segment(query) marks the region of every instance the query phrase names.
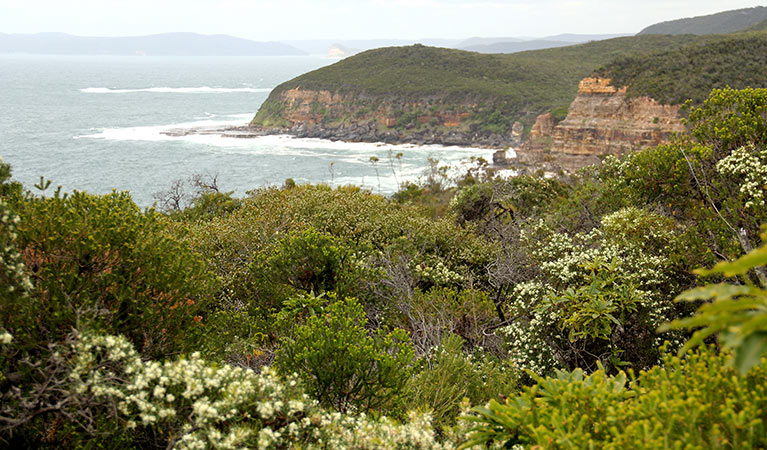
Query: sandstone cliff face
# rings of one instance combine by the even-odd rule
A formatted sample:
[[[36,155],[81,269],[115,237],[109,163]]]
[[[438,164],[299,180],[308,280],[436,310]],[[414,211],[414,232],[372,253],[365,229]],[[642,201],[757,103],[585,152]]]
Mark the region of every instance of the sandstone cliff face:
[[[393,96],[389,97],[344,96],[326,91],[313,91],[298,87],[278,93],[278,98],[268,100],[270,106],[259,113],[251,124],[253,128],[268,132],[283,132],[297,136],[349,141],[475,146],[501,148],[521,145],[523,126],[516,122],[506,131],[487,131],[472,122],[472,117],[480,105],[472,103],[445,105],[439,97],[419,103]]]
[[[655,146],[667,141],[673,133],[685,131],[679,112],[679,106],[663,105],[648,97],[630,98],[626,97],[626,88],[617,88],[611,85],[609,79],[597,78],[587,78],[580,82],[578,94],[570,106],[567,117],[555,126],[551,128],[551,117],[547,115],[540,116],[533,127],[530,138],[517,153],[521,162],[533,165],[538,165],[570,171],[598,162],[607,155],[620,155],[630,151]]]

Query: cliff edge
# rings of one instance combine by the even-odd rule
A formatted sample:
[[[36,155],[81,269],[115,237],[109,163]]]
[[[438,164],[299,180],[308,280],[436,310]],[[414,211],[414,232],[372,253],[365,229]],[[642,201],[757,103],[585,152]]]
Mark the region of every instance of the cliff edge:
[[[538,117],[529,138],[517,152],[518,162],[530,166],[570,172],[599,162],[608,155],[617,155],[658,145],[668,141],[673,134],[685,132],[679,105],[664,105],[649,97],[628,98],[625,87],[614,87],[608,78],[588,77],[580,82],[578,92],[569,109],[565,119],[554,126],[550,113]]]

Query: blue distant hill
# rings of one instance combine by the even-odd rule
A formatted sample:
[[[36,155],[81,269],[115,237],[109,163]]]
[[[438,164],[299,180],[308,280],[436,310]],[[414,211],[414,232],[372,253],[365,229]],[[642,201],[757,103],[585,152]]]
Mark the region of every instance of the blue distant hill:
[[[655,34],[665,34],[669,35],[690,34],[702,35],[713,34],[725,34],[745,30],[767,20],[767,7],[758,6],[756,7],[727,11],[709,15],[668,21],[652,25],[642,30],[638,35]]]
[[[138,55],[161,56],[265,56],[304,55],[305,52],[286,44],[278,42],[260,42],[223,35],[204,35],[193,33],[169,33],[143,36],[123,37],[89,37],[77,36],[61,33],[11,34],[0,33],[0,53],[16,53],[62,55]]]

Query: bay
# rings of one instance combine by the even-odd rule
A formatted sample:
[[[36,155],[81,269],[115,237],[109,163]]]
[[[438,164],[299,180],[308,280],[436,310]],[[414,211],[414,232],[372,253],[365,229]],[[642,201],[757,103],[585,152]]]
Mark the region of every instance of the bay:
[[[217,175],[220,187],[241,197],[249,189],[282,184],[287,177],[299,183],[356,184],[386,195],[395,191],[399,182],[421,178],[432,157],[453,167],[474,156],[491,159],[492,150],[433,146],[423,147],[334,142],[312,139],[296,139],[286,136],[268,136],[252,139],[225,138],[218,136],[165,136],[162,130],[210,125],[244,125],[250,121],[273,87],[300,74],[337,61],[320,57],[176,57],[0,55],[0,156],[13,167],[14,178],[30,187],[43,176],[66,191],[81,190],[100,194],[128,189],[139,206],[151,206],[155,192],[167,189],[173,181],[197,174]],[[378,163],[371,163],[372,155],[380,159]],[[392,157],[400,152],[404,155],[398,160]]]

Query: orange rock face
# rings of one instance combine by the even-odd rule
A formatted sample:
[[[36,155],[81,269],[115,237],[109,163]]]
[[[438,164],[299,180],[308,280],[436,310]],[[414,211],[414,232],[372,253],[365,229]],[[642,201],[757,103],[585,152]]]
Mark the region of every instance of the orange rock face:
[[[541,115],[537,117],[535,122],[532,128],[530,133],[531,137],[536,138],[547,136],[551,136],[553,132],[555,124],[551,113],[547,113]]]
[[[321,120],[325,109],[340,104],[343,100],[341,96],[337,95],[333,95],[328,91],[320,91],[302,90],[299,86],[294,89],[288,90],[282,93],[282,98],[288,108],[284,118],[294,123],[304,123],[315,124]]]
[[[297,87],[281,93],[282,101],[286,107],[281,117],[295,124],[302,123],[313,125],[319,123],[327,111],[336,111],[340,116],[345,116],[344,104],[354,101],[337,94],[332,94],[328,91],[321,91],[305,90]],[[471,116],[470,112],[443,113],[439,112],[433,114],[421,115],[417,118],[417,122],[422,124],[429,123],[434,119],[438,120],[440,125],[448,127],[456,127]],[[355,116],[354,119],[360,122],[366,122],[372,120],[376,120],[388,127],[394,127],[397,123],[397,118],[388,116],[387,106],[383,103],[380,110],[371,110],[361,115]],[[416,110],[423,106],[418,104],[406,104],[407,109]],[[465,105],[467,109],[475,109],[477,105]]]
[[[589,77],[583,79],[579,84],[579,94],[603,94],[626,93],[626,87],[625,87],[619,89],[611,85],[611,79],[607,78],[595,78]]]
[[[598,162],[607,155],[619,155],[632,151],[655,146],[668,141],[672,134],[686,131],[679,113],[679,105],[663,105],[648,97],[630,98],[626,97],[626,88],[616,88],[610,84],[610,80],[602,78],[587,78],[580,82],[578,94],[570,106],[567,118],[550,129],[551,115],[540,115],[531,133],[531,143],[543,136],[550,136],[550,148],[543,148],[539,145],[528,145],[522,148],[522,159],[533,164],[545,160],[567,171],[572,171]]]

